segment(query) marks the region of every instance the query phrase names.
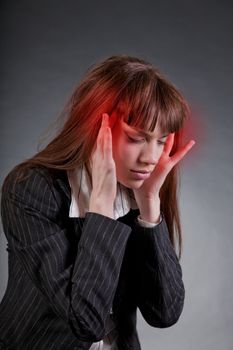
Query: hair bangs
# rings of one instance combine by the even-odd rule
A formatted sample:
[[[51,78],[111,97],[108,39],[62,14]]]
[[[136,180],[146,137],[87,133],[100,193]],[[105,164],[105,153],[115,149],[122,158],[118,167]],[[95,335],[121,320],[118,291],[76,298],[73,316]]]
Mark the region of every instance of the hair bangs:
[[[172,85],[161,79],[150,78],[149,83],[147,79],[136,80],[136,79],[127,86],[124,92],[123,107],[120,108],[123,116],[123,120],[129,125],[149,132],[153,132],[157,125],[163,133],[171,133],[176,132],[182,128],[184,121],[188,114],[189,110],[186,102],[181,94]]]

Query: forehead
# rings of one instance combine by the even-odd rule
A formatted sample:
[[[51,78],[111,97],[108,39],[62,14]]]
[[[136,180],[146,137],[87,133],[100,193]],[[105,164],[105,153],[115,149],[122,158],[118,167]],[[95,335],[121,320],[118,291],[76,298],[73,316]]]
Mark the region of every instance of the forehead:
[[[126,131],[130,132],[136,135],[140,135],[149,138],[147,139],[160,138],[167,136],[169,134],[167,133],[162,133],[162,131],[160,127],[158,126],[157,125],[153,132],[146,131],[142,129],[137,128],[133,126],[128,125],[126,122],[122,121],[121,120],[122,129]]]

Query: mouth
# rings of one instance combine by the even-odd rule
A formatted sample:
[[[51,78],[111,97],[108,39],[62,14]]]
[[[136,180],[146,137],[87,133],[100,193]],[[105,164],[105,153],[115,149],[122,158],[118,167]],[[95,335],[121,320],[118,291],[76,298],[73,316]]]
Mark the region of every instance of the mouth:
[[[141,170],[131,170],[132,172],[144,174],[149,174],[150,172],[149,171]]]
[[[142,171],[144,172],[140,171],[137,171],[131,170],[132,174],[132,176],[134,179],[135,180],[145,180],[150,177],[150,172]]]

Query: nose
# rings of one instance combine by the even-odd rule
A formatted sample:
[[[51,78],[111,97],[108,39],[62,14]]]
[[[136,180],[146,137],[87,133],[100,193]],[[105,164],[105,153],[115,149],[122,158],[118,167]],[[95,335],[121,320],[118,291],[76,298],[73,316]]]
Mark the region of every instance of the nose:
[[[162,153],[162,148],[157,146],[152,142],[149,144],[148,144],[145,146],[140,154],[139,158],[139,162],[142,163],[147,164],[152,166],[156,166],[160,157]]]

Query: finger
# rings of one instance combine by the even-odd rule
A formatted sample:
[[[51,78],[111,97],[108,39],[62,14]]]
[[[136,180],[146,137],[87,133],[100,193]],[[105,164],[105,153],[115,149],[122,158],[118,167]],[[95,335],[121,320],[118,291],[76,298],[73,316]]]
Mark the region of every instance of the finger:
[[[165,145],[164,146],[163,152],[169,156],[170,153],[173,146],[175,133],[170,133],[167,138],[166,141]]]
[[[101,137],[103,131],[106,127],[108,124],[108,119],[107,121],[108,115],[106,113],[102,114],[102,116],[101,123],[98,135],[99,136]]]
[[[112,136],[110,127],[107,127],[106,130],[105,146],[105,150],[106,154],[108,160],[111,160],[112,158]]]
[[[97,136],[96,140],[97,146],[100,141],[102,133],[102,129],[104,121],[103,120],[103,116],[102,119],[101,123]]]
[[[106,129],[107,126],[108,128],[109,124],[109,117],[107,113],[103,113],[102,116],[102,123],[101,127],[103,130]]]
[[[117,119],[118,117],[116,112],[113,112],[109,117],[109,125],[111,129],[112,130],[113,130],[117,121]]]
[[[109,120],[108,122],[109,117],[107,113],[103,113],[102,116],[101,125],[97,136],[96,143],[96,154],[102,155],[100,156],[103,157],[105,152],[106,152],[106,136],[108,139],[108,134],[107,130],[109,122]],[[108,142],[107,143],[108,145]]]
[[[102,115],[102,119],[101,124],[97,138],[97,146],[99,150],[103,153],[104,151],[104,140],[106,132],[107,123],[107,119],[108,115],[105,113],[103,114]]]
[[[194,140],[190,140],[183,148],[175,153],[170,159],[170,160],[176,164],[178,162],[188,153],[193,146],[194,146],[195,142]]]
[[[103,115],[103,118],[105,127],[106,126],[110,125],[109,124],[109,115],[107,113],[103,113],[102,117]]]

